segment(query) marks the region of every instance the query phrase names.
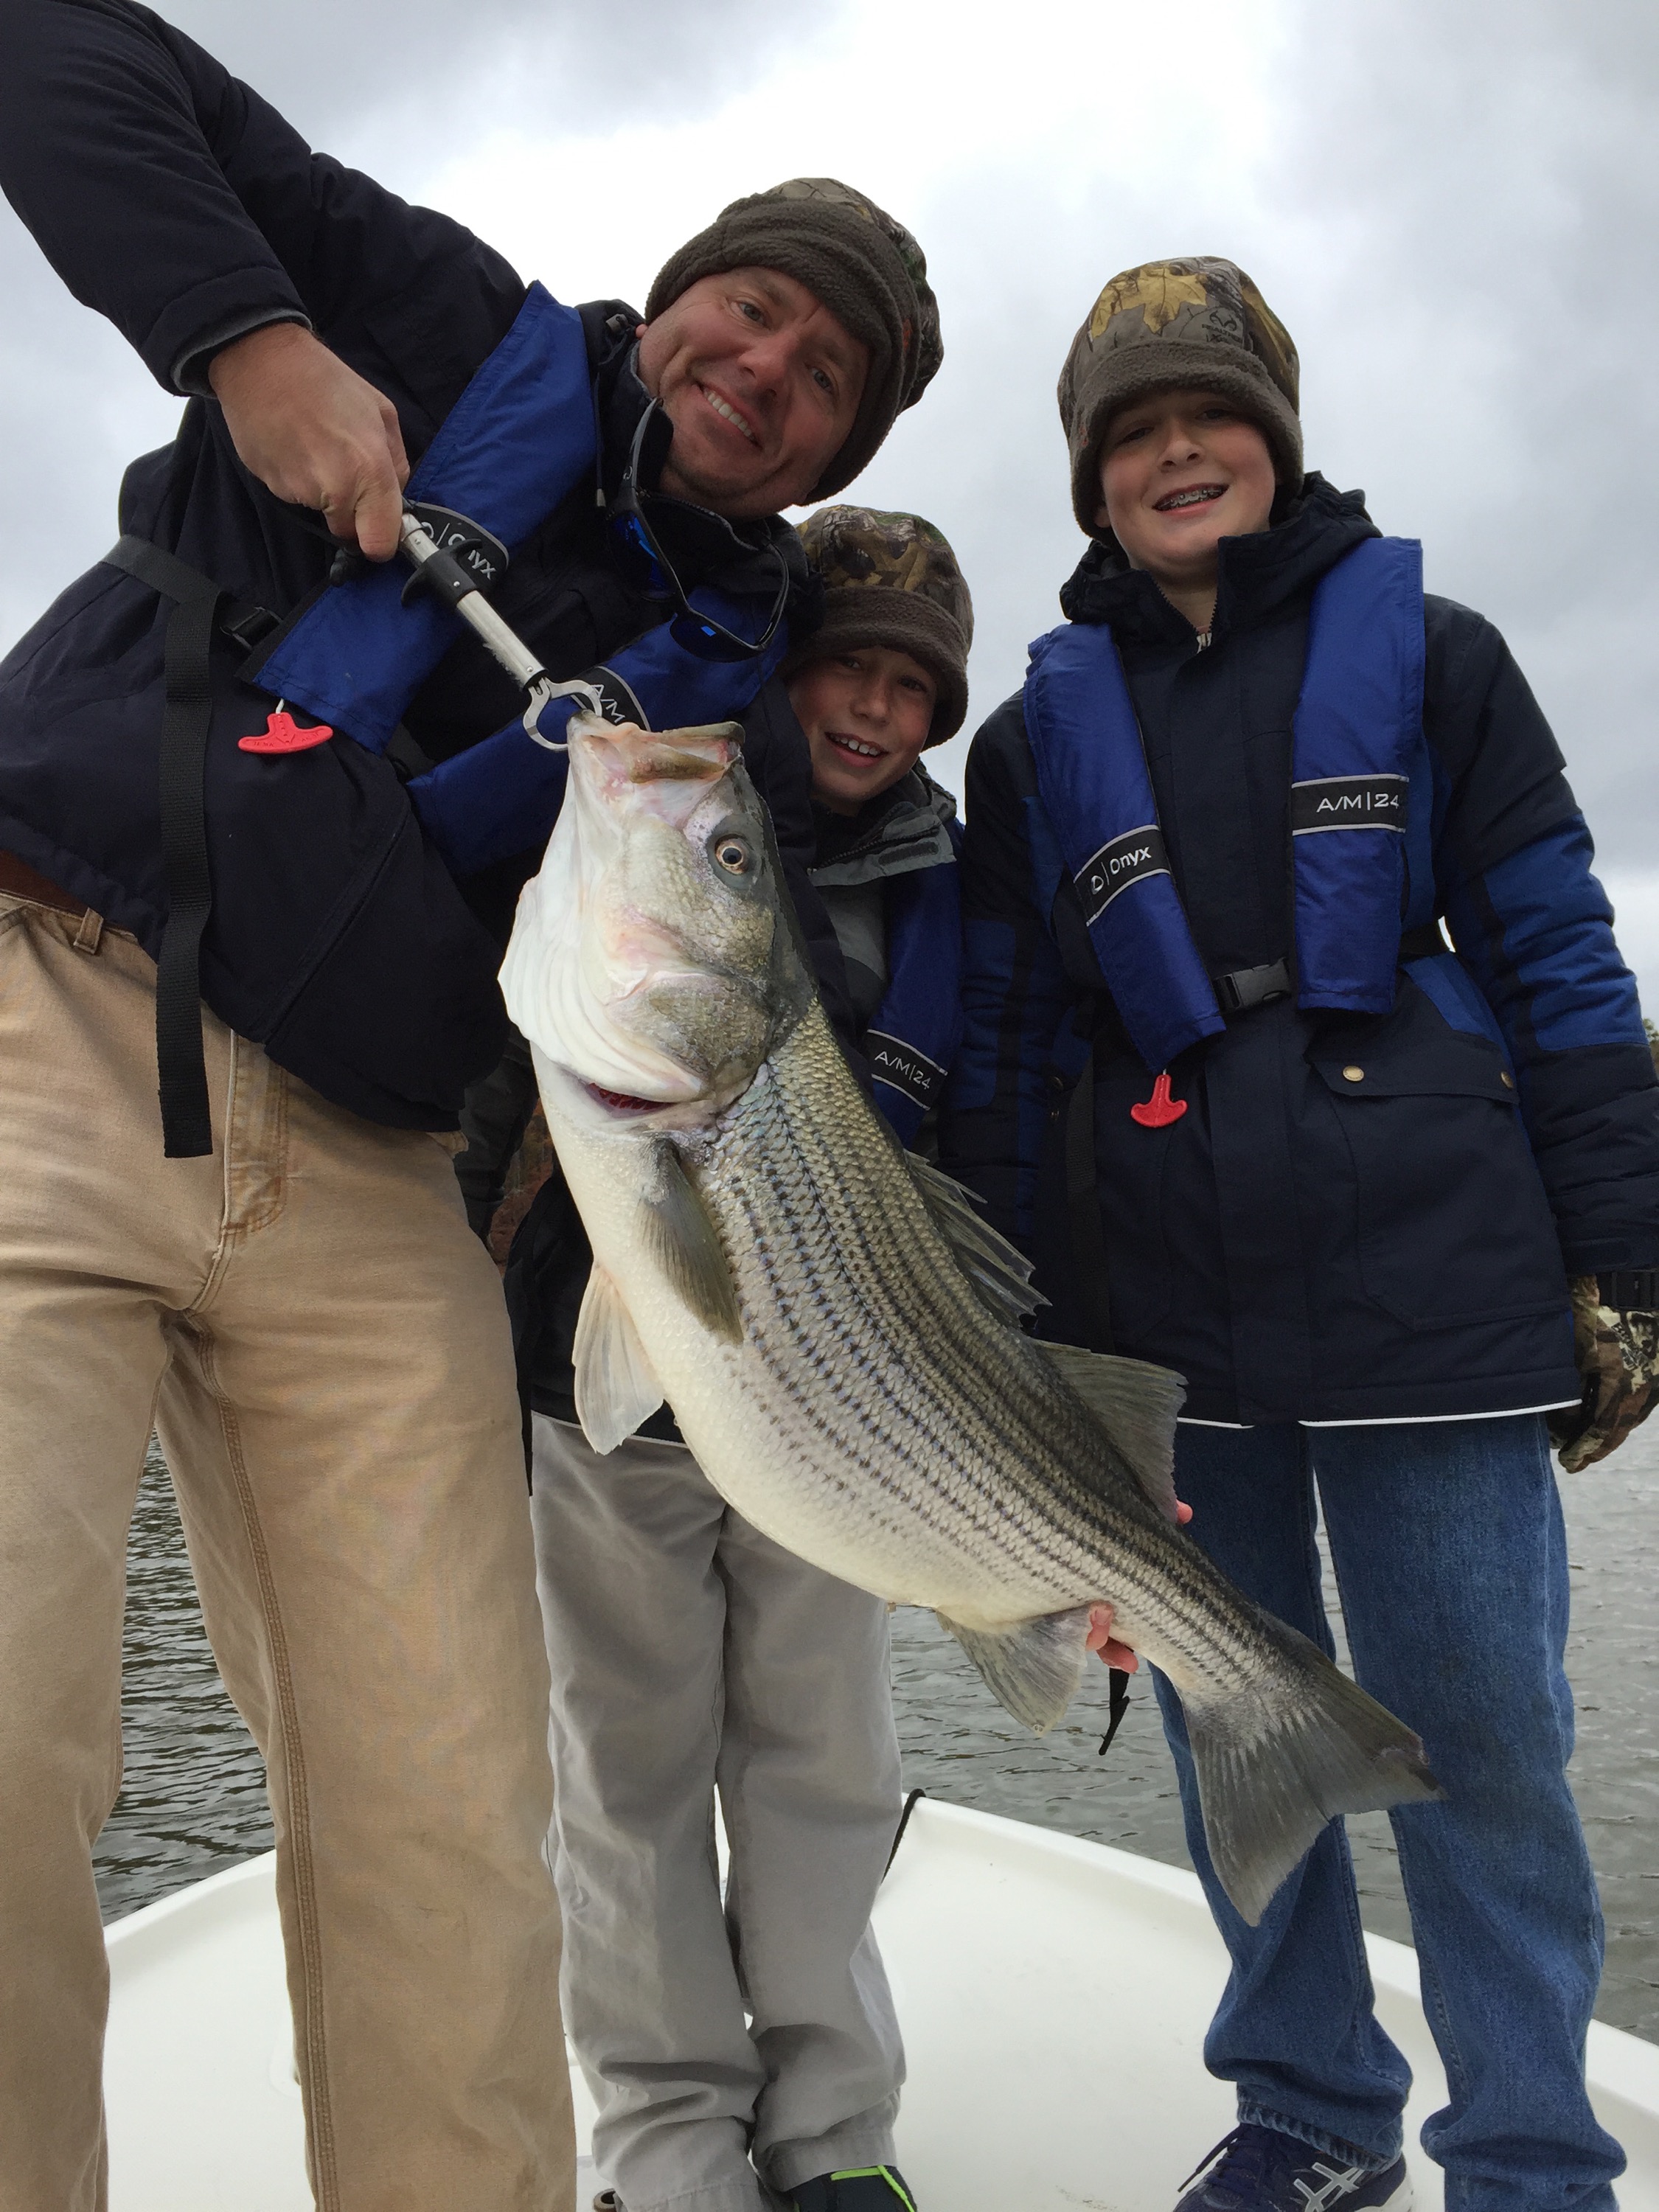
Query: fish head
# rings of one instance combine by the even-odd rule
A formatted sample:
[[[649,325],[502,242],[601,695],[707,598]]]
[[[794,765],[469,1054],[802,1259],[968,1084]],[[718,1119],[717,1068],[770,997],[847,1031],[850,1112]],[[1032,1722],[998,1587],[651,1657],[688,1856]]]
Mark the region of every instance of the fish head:
[[[659,733],[580,716],[568,724],[569,784],[541,870],[523,891],[501,980],[509,1013],[541,1057],[568,1073],[605,1110],[674,1128],[707,1126],[747,1089],[769,1054],[809,1006],[815,989],[781,878],[771,824],[742,763],[741,729],[735,722]]]

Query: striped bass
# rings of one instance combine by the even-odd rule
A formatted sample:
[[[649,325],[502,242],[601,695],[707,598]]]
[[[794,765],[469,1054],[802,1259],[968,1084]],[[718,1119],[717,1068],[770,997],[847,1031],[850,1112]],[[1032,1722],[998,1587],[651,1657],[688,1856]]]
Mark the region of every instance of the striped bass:
[[[1036,1305],[1027,1263],[978,1218],[960,1188],[903,1153],[854,1078],[823,1012],[734,725],[655,734],[578,720],[570,725],[568,793],[540,873],[525,888],[501,978],[509,1012],[531,1044],[550,1130],[594,1253],[575,1338],[576,1411],[595,1450],[611,1450],[666,1399],[698,1464],[721,1495],[763,1533],[816,1565],[890,1601],[933,1608],[1009,1711],[1040,1732],[1058,1720],[1082,1677],[1091,1604],[1114,1607],[1113,1634],[1150,1658],[1179,1689],[1186,1715],[1211,1854],[1228,1895],[1252,1923],[1330,1817],[1438,1795],[1418,1740],[1301,1636],[1242,1596],[1176,1525],[1171,1459],[1182,1382],[1163,1369],[1040,1342],[1019,1326]]]

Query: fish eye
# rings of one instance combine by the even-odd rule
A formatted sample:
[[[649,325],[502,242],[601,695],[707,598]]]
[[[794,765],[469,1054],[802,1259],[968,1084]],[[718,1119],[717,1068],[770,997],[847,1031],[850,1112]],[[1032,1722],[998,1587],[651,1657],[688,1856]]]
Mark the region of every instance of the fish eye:
[[[716,837],[711,846],[714,859],[720,866],[733,874],[745,874],[752,865],[749,845],[742,839],[728,833]]]

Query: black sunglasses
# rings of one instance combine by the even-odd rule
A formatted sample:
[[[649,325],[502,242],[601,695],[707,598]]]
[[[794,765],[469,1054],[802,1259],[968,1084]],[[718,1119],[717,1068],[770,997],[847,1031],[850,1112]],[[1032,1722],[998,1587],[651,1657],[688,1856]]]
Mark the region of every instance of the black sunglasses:
[[[746,639],[692,606],[676,569],[651,526],[645,508],[651,497],[639,489],[639,469],[647,435],[662,412],[655,400],[641,414],[619,489],[605,518],[618,544],[653,595],[672,600],[678,611],[671,620],[670,631],[676,641],[702,659],[735,662],[760,656],[770,646],[785,617],[791,586],[790,568],[776,546],[768,548],[779,569],[778,589],[767,622],[758,639]],[[723,519],[697,508],[699,526],[712,525],[723,532],[733,555],[752,558],[757,549],[744,543]]]

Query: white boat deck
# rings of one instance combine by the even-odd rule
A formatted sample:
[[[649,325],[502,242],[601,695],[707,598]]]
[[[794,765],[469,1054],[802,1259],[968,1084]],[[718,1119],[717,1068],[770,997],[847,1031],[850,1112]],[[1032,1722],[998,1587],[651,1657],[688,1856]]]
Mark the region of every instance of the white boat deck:
[[[1181,2179],[1232,2123],[1231,2093],[1202,2069],[1202,2035],[1225,1974],[1225,1958],[1193,1876],[1116,1850],[927,1799],[917,1805],[875,1919],[904,2032],[910,2074],[900,2125],[900,2160],[925,2212],[1170,2212]],[[108,1931],[112,1991],[106,2079],[111,2142],[111,2212],[310,2212],[270,1856],[236,1867],[116,1923]],[[1588,2068],[1598,2115],[1626,2147],[1631,2169],[1619,2191],[1624,2212],[1659,2212],[1659,2048],[1596,2024],[1590,2030]],[[1440,2203],[1437,2172],[1416,2148],[1416,2130],[1443,2096],[1443,2075],[1419,2005],[1414,1954],[1402,1945],[1368,1937],[1380,2014],[1417,2075],[1407,2125],[1421,2212]],[[592,2108],[576,2075],[578,2123],[585,2130]]]

